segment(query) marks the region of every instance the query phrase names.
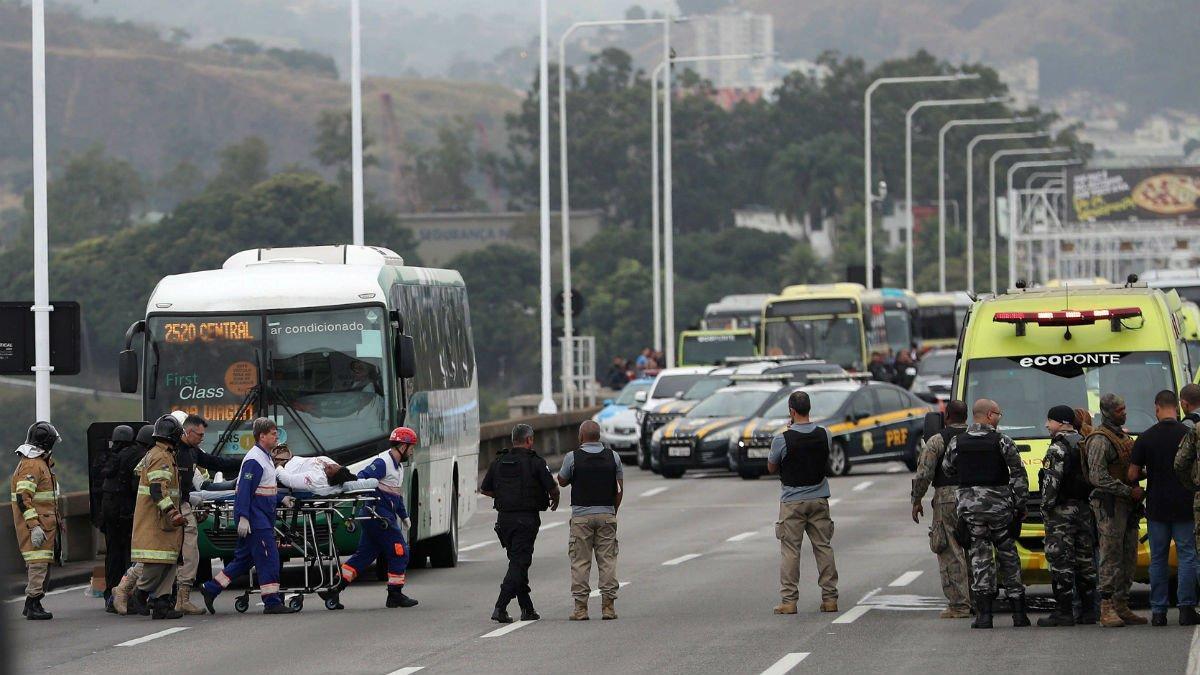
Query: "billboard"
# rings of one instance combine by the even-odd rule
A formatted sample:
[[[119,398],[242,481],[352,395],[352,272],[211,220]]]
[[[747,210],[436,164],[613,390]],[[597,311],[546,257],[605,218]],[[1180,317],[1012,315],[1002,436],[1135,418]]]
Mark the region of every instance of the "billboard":
[[[1111,222],[1115,221],[1183,219],[1200,221],[1200,166],[1179,166],[1175,167],[1141,167],[1098,169],[1076,169],[1068,172],[1067,187],[1071,222]]]

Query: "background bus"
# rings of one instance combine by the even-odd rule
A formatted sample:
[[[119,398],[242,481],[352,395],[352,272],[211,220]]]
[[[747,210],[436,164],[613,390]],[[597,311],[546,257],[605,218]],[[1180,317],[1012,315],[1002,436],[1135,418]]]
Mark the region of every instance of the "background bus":
[[[409,267],[390,249],[355,246],[322,246],[284,249],[254,249],[234,254],[218,269],[164,277],[148,300],[146,318],[130,327],[120,365],[122,391],[136,392],[141,370],[143,415],[149,421],[175,409],[200,414],[210,422],[203,449],[220,454],[243,455],[253,444],[249,421],[260,415],[273,418],[294,455],[325,455],[351,468],[387,448],[389,430],[402,423],[413,428],[422,440],[406,473],[416,565],[427,555],[435,566],[456,566],[458,526],[475,512],[479,430],[477,383],[466,288],[456,271]],[[139,333],[143,349],[141,368],[132,346]]]
[[[757,343],[754,329],[729,329],[725,330],[706,330],[684,331],[680,333],[676,366],[705,365],[723,365],[727,357],[748,357],[757,355]]]
[[[1165,292],[1171,289],[1176,290],[1181,299],[1195,303],[1200,303],[1200,269],[1172,270],[1168,269],[1156,270],[1149,270],[1139,275],[1139,281],[1144,282],[1148,287],[1161,289]]]
[[[964,291],[941,293],[920,293],[916,295],[917,305],[917,319],[916,324],[917,344],[923,350],[941,347],[952,347],[956,345],[966,315],[972,303],[971,296]]]
[[[894,353],[911,347],[914,341],[913,320],[917,305],[915,296],[911,292],[891,288],[868,291],[860,284],[851,283],[788,286],[780,295],[769,297],[764,306],[759,350],[763,355],[795,354],[837,363],[848,370],[864,370],[872,352],[889,350]]]
[[[720,301],[706,305],[704,316],[701,323],[701,330],[723,330],[753,328],[757,327],[761,318],[764,303],[770,296],[766,294],[725,295]]]

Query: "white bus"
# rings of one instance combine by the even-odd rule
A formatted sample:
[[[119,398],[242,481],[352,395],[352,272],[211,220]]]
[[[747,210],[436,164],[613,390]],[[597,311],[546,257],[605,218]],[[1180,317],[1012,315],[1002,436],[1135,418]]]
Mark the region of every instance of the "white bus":
[[[203,447],[212,453],[242,455],[254,445],[249,422],[258,415],[273,418],[294,455],[324,455],[352,468],[387,448],[390,429],[401,424],[414,428],[421,440],[406,474],[413,525],[414,567],[427,555],[434,566],[449,567],[457,565],[458,529],[474,512],[479,440],[477,380],[466,288],[457,271],[409,267],[398,254],[383,248],[342,245],[242,251],[228,258],[221,269],[168,276],[160,281],[147,302],[146,317],[130,326],[120,361],[121,391],[136,392],[141,373],[144,419],[151,420],[176,409],[198,414],[210,421]],[[223,541],[202,541],[202,547],[214,557],[227,557]],[[140,366],[133,342],[139,335],[142,346]]]

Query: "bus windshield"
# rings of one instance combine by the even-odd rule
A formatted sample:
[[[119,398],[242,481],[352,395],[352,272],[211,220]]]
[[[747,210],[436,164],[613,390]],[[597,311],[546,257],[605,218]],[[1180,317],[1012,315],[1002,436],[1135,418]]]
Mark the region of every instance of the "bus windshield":
[[[974,359],[967,364],[965,402],[989,397],[1000,405],[1002,413],[999,429],[1015,439],[1044,438],[1048,435],[1044,427],[1046,412],[1054,405],[1063,404],[1088,410],[1098,417],[1100,396],[1107,393],[1119,394],[1127,403],[1127,429],[1136,435],[1156,423],[1153,401],[1158,391],[1177,389],[1168,352],[1129,352],[1089,354],[1038,355]]]
[[[695,365],[714,365],[722,363],[726,357],[754,356],[755,352],[755,345],[753,333],[737,334],[690,335],[684,336],[680,356],[681,363]]]
[[[919,329],[920,337],[927,340],[948,339],[957,339],[959,331],[966,313],[966,307],[942,306],[924,306],[919,309]]]
[[[911,348],[913,335],[911,314],[905,309],[886,309],[882,311],[872,311],[871,326],[871,343],[877,346],[890,348],[894,354],[902,350]],[[875,306],[872,310],[877,310],[879,306]]]
[[[150,419],[175,409],[204,416],[211,423],[202,447],[211,452],[232,420],[240,419],[230,443],[219,450],[224,454],[243,454],[254,445],[248,421],[261,414],[273,418],[280,427],[280,438],[295,455],[314,455],[354,446],[387,435],[389,400],[392,390],[385,354],[386,311],[380,306],[259,315],[197,316],[155,316],[148,319],[147,381],[145,411]]]
[[[806,355],[810,358],[821,359],[849,369],[862,370],[861,353],[862,328],[860,319],[856,316],[840,316],[842,317],[773,319],[768,322],[765,329],[765,342],[768,355]]]

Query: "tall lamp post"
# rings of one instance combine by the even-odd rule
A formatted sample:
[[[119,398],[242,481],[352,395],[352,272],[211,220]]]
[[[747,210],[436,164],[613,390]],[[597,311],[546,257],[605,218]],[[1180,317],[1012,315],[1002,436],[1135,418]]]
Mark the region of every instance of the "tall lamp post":
[[[1047,148],[1018,148],[997,150],[991,157],[989,163],[989,189],[988,196],[989,230],[990,278],[992,293],[997,293],[998,282],[997,265],[997,234],[995,191],[995,175],[997,162],[1004,157],[1019,156],[1034,156],[1070,152],[1071,148],[1063,146],[1056,146]]]
[[[50,363],[49,326],[51,307],[49,299],[48,262],[47,160],[45,42],[45,23],[44,0],[32,0],[32,95],[34,186],[34,300],[32,308],[35,324],[35,364],[32,369],[35,376],[35,419],[48,422],[51,418],[50,395],[50,374],[53,369]]]
[[[1010,244],[1008,278],[1009,288],[1013,285],[1016,278],[1016,269],[1015,242],[1019,237],[1015,227],[1016,216],[1013,204],[1016,200],[1014,200],[1013,180],[1017,171],[1027,168],[1060,167],[1065,167],[1083,164],[1080,159],[1059,159],[1057,160],[1040,160],[1015,162],[1007,171],[1007,194],[1009,198],[1009,240]],[[1044,177],[1049,176],[1057,180],[1060,175],[1056,172],[1033,172],[1026,182],[1026,190],[1031,190],[1031,180],[1039,176]],[[1032,273],[1032,261],[1030,267]]]
[[[361,84],[361,40],[360,17],[360,0],[351,0],[351,85],[352,107],[351,115],[352,157],[353,244],[364,245],[364,198],[363,175],[363,138]]]
[[[540,247],[541,337],[542,361],[541,365],[542,395],[538,408],[538,414],[555,414],[558,408],[553,399],[552,382],[551,302],[550,207],[549,114],[548,87],[547,0],[540,0],[539,65],[539,155]]]
[[[1012,132],[1004,133],[982,134],[974,137],[968,144],[966,152],[966,187],[967,239],[966,243],[967,253],[967,291],[973,295],[975,290],[974,277],[974,253],[973,156],[976,146],[981,142],[1031,139],[1038,138],[1045,138],[1050,135],[1046,132]]]
[[[912,141],[914,116],[920,110],[927,107],[942,107],[980,105],[1005,101],[1005,97],[990,97],[984,98],[932,99],[921,100],[913,104],[906,113],[905,122],[905,178],[906,230],[905,286],[909,291],[914,290],[914,279],[913,242],[915,225],[914,220],[912,176]]]
[[[864,188],[865,246],[866,284],[867,288],[873,288],[873,233],[871,144],[872,140],[871,125],[871,102],[873,93],[881,86],[891,84],[914,84],[948,82],[979,79],[980,75],[972,73],[958,73],[951,75],[917,76],[901,77],[887,77],[874,80],[866,89],[864,95]]]

